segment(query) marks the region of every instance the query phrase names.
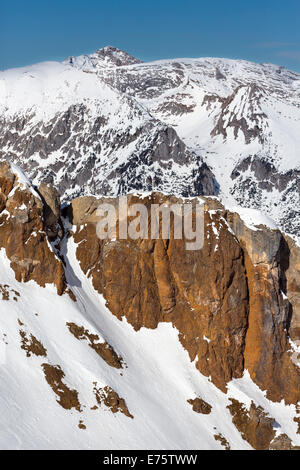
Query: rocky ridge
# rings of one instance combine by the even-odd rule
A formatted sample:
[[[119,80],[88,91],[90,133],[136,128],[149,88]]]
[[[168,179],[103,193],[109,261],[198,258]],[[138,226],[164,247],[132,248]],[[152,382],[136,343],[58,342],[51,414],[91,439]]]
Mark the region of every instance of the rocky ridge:
[[[4,248],[7,256],[15,273],[16,280],[20,282],[26,282],[33,280],[43,287],[47,284],[55,284],[59,296],[65,291],[65,279],[62,261],[56,256],[54,248],[50,244],[53,237],[62,236],[62,230],[59,225],[60,215],[59,198],[53,189],[47,194],[45,185],[42,185],[42,190],[40,194],[32,188],[31,184],[19,169],[16,174],[8,162],[0,163],[1,210],[0,217],[1,230],[0,235],[0,247]],[[43,193],[50,205],[42,198]]]

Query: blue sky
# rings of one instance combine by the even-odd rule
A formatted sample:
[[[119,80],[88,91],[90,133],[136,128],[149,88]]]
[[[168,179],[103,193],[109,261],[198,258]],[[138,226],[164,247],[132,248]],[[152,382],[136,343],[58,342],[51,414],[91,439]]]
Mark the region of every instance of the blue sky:
[[[177,57],[195,57],[210,56],[248,59],[258,62],[272,62],[300,72],[300,0],[209,0],[154,0],[150,1],[122,0],[0,0],[0,69],[24,65],[46,60],[63,60],[66,56],[92,52],[106,45],[112,45],[125,50],[143,60]]]

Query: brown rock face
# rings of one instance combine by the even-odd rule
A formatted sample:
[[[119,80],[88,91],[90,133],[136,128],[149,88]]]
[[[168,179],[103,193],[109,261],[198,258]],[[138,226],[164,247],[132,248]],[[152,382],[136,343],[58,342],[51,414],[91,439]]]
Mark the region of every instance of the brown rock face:
[[[103,388],[97,388],[96,384],[95,382],[94,392],[97,402],[100,406],[104,404],[108,408],[110,409],[112,413],[116,413],[120,412],[132,419],[135,417],[131,414],[128,409],[125,400],[118,395],[111,387],[107,386]]]
[[[291,439],[285,434],[281,434],[272,441],[269,448],[271,450],[300,450],[300,446],[294,446],[292,443]]]
[[[32,353],[33,354],[37,356],[47,356],[47,351],[42,344],[34,335],[30,334],[30,335],[29,339],[25,331],[21,330],[20,329],[19,333],[21,337],[21,348],[25,350],[26,352],[27,357],[31,357]]]
[[[261,407],[257,407],[252,401],[249,412],[245,407],[245,406],[234,399],[231,399],[231,404],[228,408],[232,416],[233,423],[239,431],[244,439],[255,449],[260,450],[265,450],[269,448],[270,443],[275,436],[275,432],[273,429],[273,425],[275,421],[273,418],[268,417]]]
[[[225,449],[226,450],[231,450],[230,446],[228,442],[224,437],[223,435],[219,433],[220,434],[215,434],[214,436],[215,440],[220,442],[221,444]]]
[[[288,264],[286,243],[281,233],[262,227],[256,231],[248,229],[237,214],[227,213],[217,201],[206,199],[204,242],[203,249],[196,251],[185,250],[185,240],[166,240],[134,240],[130,239],[98,240],[96,233],[96,200],[88,201],[87,218],[81,217],[73,205],[73,220],[81,220],[73,239],[78,243],[77,256],[84,272],[91,276],[95,289],[103,295],[111,312],[120,319],[125,316],[137,331],[141,327],[156,328],[159,322],[171,322],[178,329],[180,341],[201,373],[211,377],[214,384],[224,391],[229,380],[241,377],[246,369],[262,390],[266,390],[269,398],[276,401],[284,398],[287,403],[297,403],[300,398],[300,379],[299,370],[291,360],[289,349],[289,328],[292,305],[281,294],[287,290]],[[148,198],[129,197],[129,205],[140,201],[149,208],[151,204],[171,203],[179,200],[154,193]],[[75,202],[78,208],[81,204],[79,200]]]
[[[47,228],[47,232],[49,239],[54,240],[58,237],[62,238],[63,232],[62,224],[60,217],[60,197],[58,192],[56,188],[49,184],[41,183],[38,190],[43,202],[43,216],[45,224]]]
[[[300,340],[300,249],[296,244],[294,240],[287,236],[285,236],[286,246],[285,244],[286,252],[286,288],[285,292],[288,293],[288,299],[291,305],[290,324],[290,335],[293,340]]]
[[[96,353],[110,366],[118,369],[123,368],[123,359],[117,355],[113,348],[106,342],[102,342],[104,343],[99,342],[99,336],[91,333],[83,327],[79,326],[74,323],[67,323],[70,332],[79,340],[88,340],[90,347],[95,350]]]
[[[210,405],[202,399],[198,397],[196,398],[187,400],[188,403],[192,405],[193,411],[194,411],[201,414],[210,414],[211,412],[212,406]]]
[[[78,411],[81,412],[81,407],[80,403],[78,399],[78,393],[75,389],[71,389],[66,385],[64,384],[63,379],[66,376],[59,365],[54,366],[46,363],[45,362],[42,366],[44,372],[45,378],[47,382],[57,396],[57,402],[64,408],[68,410],[74,408]]]
[[[82,197],[76,198],[72,200],[71,205],[69,209],[69,217],[71,218],[74,225],[82,225],[88,221],[91,223],[97,221],[96,212],[99,205],[99,200],[92,196],[86,196]]]
[[[160,321],[170,321],[179,331],[180,341],[188,351],[192,361],[197,357],[197,367],[204,374],[211,377],[215,384],[225,391],[227,381],[234,377],[241,377],[243,372],[245,337],[248,324],[248,291],[243,252],[236,239],[229,231],[225,220],[221,220],[218,216],[205,213],[206,232],[204,249],[197,251],[186,251],[184,240],[133,240],[101,241],[97,238],[94,224],[88,223],[74,235],[75,242],[80,243],[77,249],[77,256],[85,273],[89,272],[92,277],[94,288],[105,296],[108,307],[120,320],[124,315],[137,331],[142,326],[155,329]],[[168,200],[157,193],[142,201],[149,208],[151,203],[161,203]],[[219,241],[214,234],[215,227],[219,232]],[[137,198],[131,197],[131,203],[138,202]]]
[[[299,368],[292,362],[289,341],[289,330],[292,312],[292,305],[284,296],[288,292],[287,275],[291,276],[287,269],[291,262],[287,244],[282,234],[278,231],[266,229],[254,231],[247,229],[236,214],[230,214],[228,218],[233,229],[237,236],[244,251],[249,294],[249,320],[245,350],[245,367],[249,372],[253,380],[259,385],[262,390],[267,390],[267,397],[275,401],[280,401],[284,398],[287,403],[296,403],[300,400],[299,380],[300,382]]]
[[[55,284],[59,295],[63,293],[65,286],[65,279],[63,266],[50,248],[47,237],[48,227],[46,222],[43,217],[45,207],[37,193],[32,192],[30,188],[19,182],[18,178],[11,170],[8,162],[0,163],[0,248],[5,248],[6,254],[11,262],[11,266],[15,273],[16,278],[19,282],[33,280],[43,287],[48,283]]]

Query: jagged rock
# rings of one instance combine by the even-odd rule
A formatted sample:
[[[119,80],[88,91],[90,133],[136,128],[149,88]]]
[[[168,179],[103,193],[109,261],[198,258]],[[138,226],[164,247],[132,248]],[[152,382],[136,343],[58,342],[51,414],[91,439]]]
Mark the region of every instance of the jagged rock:
[[[94,392],[97,402],[100,406],[104,405],[111,410],[112,413],[117,413],[119,412],[132,419],[135,417],[129,412],[128,408],[124,399],[119,396],[117,392],[110,387],[106,386],[102,388],[97,388],[97,383],[94,383]]]
[[[114,242],[98,240],[95,233],[95,225],[88,223],[75,233],[74,240],[78,243],[77,256],[84,272],[89,271],[95,288],[105,296],[109,310],[119,318],[125,315],[127,319],[137,331],[143,326],[155,329],[160,321],[170,321],[180,330],[180,340],[189,353],[192,361],[198,354],[197,367],[206,375],[211,375],[214,382],[225,391],[227,381],[234,377],[240,377],[243,372],[243,353],[248,314],[247,285],[242,251],[233,235],[227,229],[226,223],[206,213],[206,223],[210,239],[205,237],[205,249],[198,251],[185,251],[184,240],[172,240],[168,243],[161,240],[121,240]],[[149,207],[151,203],[161,203],[168,198],[155,193],[148,199],[131,198],[129,203],[142,202]],[[211,225],[213,220],[220,232],[220,241],[215,239]],[[204,335],[211,340],[209,344],[203,339]],[[232,253],[232,257],[228,257],[228,253]]]
[[[41,199],[38,194],[28,182],[22,180],[21,172],[16,175],[10,166],[8,162],[0,163],[0,199],[2,202],[2,209],[0,215],[1,230],[0,231],[0,247],[5,249],[7,257],[11,260],[11,266],[15,273],[16,279],[20,282],[26,282],[30,280],[34,280],[40,285],[44,287],[48,283],[55,284],[57,288],[58,293],[62,294],[65,288],[65,278],[64,269],[61,261],[56,257],[49,244],[46,233],[47,227],[43,218],[45,207]]]
[[[26,356],[29,357],[33,354],[37,356],[47,356],[47,352],[43,345],[42,344],[34,335],[30,334],[30,337],[28,338],[25,331],[20,329],[19,333],[21,337],[21,348],[26,351]]]
[[[117,66],[117,67],[136,64],[142,63],[142,61],[138,59],[127,53],[127,52],[111,46],[107,46],[98,50],[93,54],[89,55],[85,55],[77,57],[72,56],[67,58],[64,62],[71,65],[76,66],[84,67],[85,70],[90,70],[92,71],[99,68],[107,66]]]
[[[279,170],[264,154],[246,157],[236,165],[231,174],[233,185],[231,189],[231,193],[240,205],[258,208],[260,207],[260,202],[264,200],[264,195],[270,195],[275,192],[281,196],[272,208],[277,210],[280,215],[280,225],[283,230],[288,233],[296,234],[300,233],[300,222],[297,213],[297,209],[300,199],[300,188],[299,169],[291,169],[287,171]]]
[[[62,238],[63,234],[63,230],[60,215],[60,196],[56,188],[49,184],[41,183],[38,189],[39,194],[42,198],[44,205],[44,212],[43,210],[44,221],[47,228],[47,234],[51,240],[55,240],[57,237]]]
[[[92,196],[86,196],[73,199],[69,208],[68,209],[69,215],[68,213],[70,219],[74,225],[81,225],[88,222],[92,223],[97,221],[96,211],[100,203],[101,202]]]
[[[277,230],[271,230],[265,227],[260,230],[252,230],[248,229],[237,214],[228,214],[228,220],[243,248],[248,282],[249,298],[249,318],[245,349],[245,368],[249,371],[252,378],[262,389],[267,390],[267,396],[274,400],[279,401],[283,398],[290,403],[296,403],[299,399],[299,381],[300,377],[298,369],[291,360],[288,329],[290,325],[291,305],[289,301],[284,299],[282,292],[287,290],[286,279],[288,266],[290,261],[288,247],[282,234]]]
[[[219,434],[215,434],[214,436],[215,440],[220,442],[221,444],[225,449],[226,450],[231,450],[230,446],[226,438],[220,433]]]
[[[69,410],[73,408],[80,412],[81,410],[81,406],[78,398],[78,394],[77,390],[69,388],[63,381],[65,374],[59,365],[53,365],[46,363],[41,364],[47,382],[57,396],[57,401],[64,409]]]
[[[74,323],[69,322],[67,325],[71,333],[79,340],[85,339],[89,341],[89,346],[109,365],[118,369],[123,368],[123,359],[117,355],[112,346],[105,342],[99,342],[100,339],[98,335],[91,333],[83,327],[79,326]]]
[[[284,242],[285,256],[283,260],[286,269],[285,273],[285,277],[282,288],[283,292],[288,295],[288,300],[291,306],[291,309],[289,317],[289,331],[290,335],[293,340],[300,340],[300,252],[299,245],[290,237],[284,234],[285,244]]]
[[[196,398],[187,400],[188,403],[192,405],[193,411],[194,411],[201,414],[210,414],[211,412],[212,406],[210,405],[202,399],[198,397]]]

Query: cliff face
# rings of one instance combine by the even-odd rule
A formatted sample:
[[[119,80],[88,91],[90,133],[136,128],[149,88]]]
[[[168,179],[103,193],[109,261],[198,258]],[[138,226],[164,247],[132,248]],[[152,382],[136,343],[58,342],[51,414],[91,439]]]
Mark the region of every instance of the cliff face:
[[[252,396],[242,403],[239,395],[230,395],[235,380],[242,380],[248,374],[262,395],[266,391],[265,403],[285,401],[279,406],[294,405],[285,408],[294,429],[299,421],[297,404],[300,400],[300,370],[297,358],[299,334],[300,250],[292,239],[263,225],[250,229],[239,214],[227,211],[216,198],[200,198],[204,204],[204,244],[202,250],[186,251],[185,240],[169,239],[121,239],[117,237],[101,241],[96,235],[97,209],[101,202],[109,202],[117,208],[118,198],[77,198],[61,213],[58,193],[50,185],[41,185],[37,191],[18,169],[6,162],[0,165],[0,247],[4,249],[19,286],[31,280],[46,289],[41,293],[47,304],[48,284],[55,285],[61,304],[68,306],[58,309],[60,317],[55,325],[55,340],[47,338],[52,334],[53,325],[26,330],[29,317],[20,307],[17,311],[22,348],[28,356],[42,356],[40,367],[50,388],[59,398],[57,404],[67,403],[84,416],[88,395],[80,392],[72,381],[69,350],[65,339],[59,344],[62,317],[64,334],[77,343],[88,342],[90,352],[118,375],[117,379],[101,381],[101,375],[83,373],[98,401],[88,408],[93,411],[104,406],[138,422],[139,417],[128,389],[121,384],[129,363],[129,374],[143,346],[135,347],[136,336],[132,342],[134,349],[129,354],[122,339],[120,350],[113,336],[117,323],[107,328],[108,321],[129,323],[137,336],[143,331],[159,331],[163,323],[175,330],[184,351],[188,353],[189,364],[223,396],[224,420],[237,428],[240,438],[255,448],[294,448],[295,438],[289,431],[293,427],[275,433],[275,419],[281,421]],[[186,201],[156,193],[146,196],[128,196],[128,204],[143,203],[150,213],[151,204],[169,205]],[[194,413],[191,403],[204,403],[209,416],[214,416],[215,404],[202,392],[196,392],[196,386],[182,401],[190,413],[198,415],[201,423],[201,412]],[[214,439],[229,448],[236,439],[214,430]],[[89,289],[86,278],[90,278],[96,293],[92,303],[88,296]],[[67,349],[69,358],[61,365],[56,362]],[[106,306],[105,315],[101,317],[101,298],[100,293],[104,297]],[[7,300],[7,287],[0,284],[3,299]],[[171,357],[171,368],[177,368],[177,360]],[[75,247],[74,260],[70,256],[70,245]],[[79,429],[87,429],[81,419]],[[80,275],[75,265],[78,261],[81,269]],[[64,383],[65,372],[69,386]]]
[[[296,317],[297,309],[290,285],[287,280],[290,275],[290,264],[295,265],[292,259],[287,241],[279,231],[270,230],[266,228],[254,231],[247,228],[236,214],[229,216],[231,225],[237,236],[245,253],[245,264],[247,275],[249,294],[249,319],[245,351],[245,368],[249,371],[252,378],[263,390],[267,390],[267,396],[276,401],[283,399],[289,403],[297,403],[299,399],[299,370],[291,359],[290,334],[292,317]],[[297,254],[299,249],[294,249]]]
[[[96,201],[89,198],[87,218],[80,220],[73,238],[78,245],[76,253],[84,272],[92,278],[94,288],[104,296],[110,311],[120,319],[125,316],[137,331],[141,327],[156,328],[159,322],[170,322],[178,329],[180,341],[201,373],[210,377],[214,384],[225,392],[228,381],[243,376],[244,370],[248,370],[252,378],[271,400],[297,404],[300,399],[300,371],[291,359],[289,328],[297,340],[298,298],[295,293],[298,276],[297,265],[292,259],[293,268],[290,267],[290,248],[280,231],[261,226],[258,230],[249,230],[238,214],[227,212],[213,200],[206,199],[204,242],[203,249],[196,251],[186,251],[185,240],[98,240],[96,235],[95,218]],[[153,194],[146,198],[131,197],[130,204],[141,202],[147,206],[178,201],[174,198]],[[77,212],[81,199],[73,201],[74,222],[80,217]],[[295,243],[293,249],[294,258],[300,255]]]
[[[58,294],[62,294],[65,287],[64,269],[61,262],[56,256],[48,238],[51,225],[58,223],[50,207],[33,188],[31,184],[21,172],[14,173],[9,162],[0,163],[0,222],[1,226],[0,235],[0,247],[5,249],[8,258],[15,273],[16,279],[20,282],[25,282],[33,280],[43,287],[47,284],[55,284]],[[52,215],[52,224],[49,225],[50,212]],[[49,214],[44,219],[44,213]]]
[[[294,240],[289,237],[290,236],[285,236],[285,256],[283,261],[286,267],[286,272],[285,287],[288,293],[288,296],[292,307],[290,317],[290,332],[291,338],[295,341],[300,341],[300,252],[299,247]]]
[[[243,357],[248,319],[248,291],[243,252],[238,242],[228,228],[226,221],[217,215],[205,212],[205,247],[199,251],[186,251],[184,240],[131,240],[101,241],[96,238],[95,225],[88,223],[77,230],[74,235],[74,240],[78,244],[77,255],[83,271],[92,277],[94,286],[106,299],[108,307],[120,320],[124,315],[137,331],[142,327],[155,328],[161,322],[171,322],[178,330],[181,343],[188,352],[192,361],[196,360],[197,368],[207,376],[211,376],[214,383],[223,390],[231,377],[241,377],[243,370]],[[131,203],[142,202],[149,207],[151,203],[167,203],[169,198],[154,193],[150,198],[142,199],[131,197]],[[219,235],[213,234],[215,229]]]

